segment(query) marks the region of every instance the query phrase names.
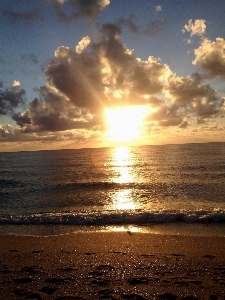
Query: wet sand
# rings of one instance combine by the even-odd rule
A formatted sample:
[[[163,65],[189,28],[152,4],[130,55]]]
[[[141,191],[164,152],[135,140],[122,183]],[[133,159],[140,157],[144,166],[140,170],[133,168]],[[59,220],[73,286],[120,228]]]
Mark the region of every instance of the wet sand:
[[[59,236],[41,237],[7,236],[0,236],[0,299],[111,299],[205,299],[215,300],[225,299],[225,237],[201,237],[139,233],[123,232],[85,232]]]

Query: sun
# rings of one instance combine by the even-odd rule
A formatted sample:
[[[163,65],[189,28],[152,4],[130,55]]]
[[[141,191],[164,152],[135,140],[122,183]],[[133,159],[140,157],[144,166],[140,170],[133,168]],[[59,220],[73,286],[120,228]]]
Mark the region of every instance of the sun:
[[[105,109],[106,119],[107,123],[109,127],[107,134],[109,137],[119,143],[122,142],[131,142],[140,138],[141,128],[143,124],[143,120],[146,114],[144,108],[139,106],[133,106],[131,107],[119,107],[115,109]]]

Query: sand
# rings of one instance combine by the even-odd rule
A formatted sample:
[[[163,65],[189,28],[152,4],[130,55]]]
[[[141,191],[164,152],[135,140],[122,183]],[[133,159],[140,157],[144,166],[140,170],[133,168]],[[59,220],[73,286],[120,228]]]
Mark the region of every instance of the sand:
[[[123,232],[85,232],[66,235],[45,237],[11,236],[0,236],[0,299],[111,299],[209,299],[213,300],[220,299],[225,299],[225,237],[202,237]]]

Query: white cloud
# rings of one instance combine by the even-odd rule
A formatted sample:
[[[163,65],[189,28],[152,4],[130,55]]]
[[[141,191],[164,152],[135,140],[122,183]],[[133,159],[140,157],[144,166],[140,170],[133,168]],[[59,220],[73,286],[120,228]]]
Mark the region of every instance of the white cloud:
[[[12,87],[15,88],[20,87],[20,82],[16,80],[15,79],[12,83]]]
[[[187,24],[183,27],[182,31],[184,34],[186,30],[187,31],[190,32],[190,36],[198,35],[199,36],[203,36],[206,30],[206,21],[203,19],[198,19],[193,22],[192,19],[190,19]]]
[[[202,68],[208,72],[209,77],[213,78],[214,77],[219,76],[223,78],[225,78],[225,40],[222,38],[217,37],[215,42],[212,41],[208,39],[203,39],[202,38],[200,47],[194,50],[195,58],[196,59],[192,62],[194,65],[199,64]]]
[[[162,10],[162,6],[159,5],[155,6],[156,13],[157,12],[163,11]]]
[[[91,41],[89,37],[88,36],[84,36],[86,37],[83,37],[81,41],[80,41],[76,47],[76,52],[79,54],[89,45]]]

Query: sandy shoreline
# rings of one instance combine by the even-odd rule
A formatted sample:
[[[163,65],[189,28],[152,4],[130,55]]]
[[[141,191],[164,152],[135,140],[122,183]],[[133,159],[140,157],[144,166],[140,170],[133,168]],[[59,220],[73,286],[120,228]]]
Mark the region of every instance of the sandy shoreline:
[[[122,232],[86,232],[67,235],[44,237],[14,236],[0,236],[0,299],[143,299],[209,299],[213,300],[220,299],[225,299],[225,237],[215,237],[179,236],[155,234]]]

